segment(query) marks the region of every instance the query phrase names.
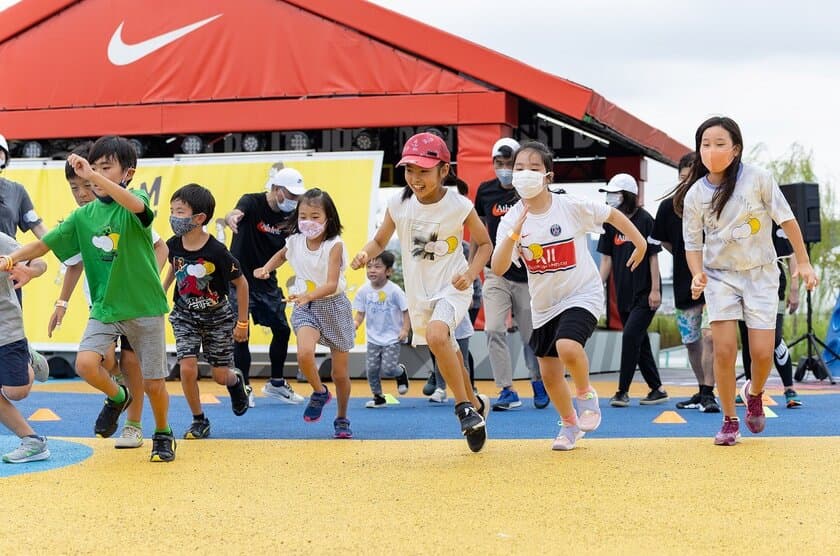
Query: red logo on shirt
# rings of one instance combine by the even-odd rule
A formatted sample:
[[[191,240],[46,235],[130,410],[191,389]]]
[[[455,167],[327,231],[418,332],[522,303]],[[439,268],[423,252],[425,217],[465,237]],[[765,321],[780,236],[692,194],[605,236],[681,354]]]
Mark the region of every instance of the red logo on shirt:
[[[573,238],[543,245],[537,243],[521,246],[520,254],[525,261],[526,267],[530,273],[539,274],[570,270],[576,268],[576,252]]]
[[[510,209],[512,205],[511,205],[497,203],[492,206],[491,213],[494,217],[500,217],[505,215]]]
[[[617,246],[623,245],[624,243],[628,241],[624,235],[622,234],[616,234],[614,237],[614,245]]]

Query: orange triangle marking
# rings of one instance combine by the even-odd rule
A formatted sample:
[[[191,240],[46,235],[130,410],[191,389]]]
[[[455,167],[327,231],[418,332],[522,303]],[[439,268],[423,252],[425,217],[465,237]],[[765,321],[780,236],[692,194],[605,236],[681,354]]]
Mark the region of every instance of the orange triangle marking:
[[[764,394],[762,399],[763,403],[763,405],[768,406],[774,406],[778,405],[773,398],[766,394]]]
[[[687,421],[675,411],[663,411],[658,417],[653,420],[653,423],[660,424],[683,424]]]
[[[29,418],[30,421],[60,421],[61,419],[58,415],[51,410],[46,408],[38,408]]]
[[[200,402],[203,404],[219,404],[221,403],[217,397],[212,394],[200,394]]]

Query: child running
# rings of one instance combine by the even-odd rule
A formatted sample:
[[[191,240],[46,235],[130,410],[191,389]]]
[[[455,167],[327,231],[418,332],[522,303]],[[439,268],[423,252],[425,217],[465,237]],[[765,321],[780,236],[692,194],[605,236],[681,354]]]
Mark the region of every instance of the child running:
[[[76,356],[76,372],[89,384],[108,396],[93,429],[98,436],[109,437],[116,431],[120,415],[133,400],[126,386],[116,384],[102,364],[118,336],[127,336],[141,364],[145,392],[149,399],[156,425],[150,461],[169,462],[174,460],[176,445],[168,420],[169,397],[165,386],[166,366],[164,328],[164,315],[168,308],[152,247],[151,225],[154,217],[146,191],[125,189],[135,172],[137,159],[133,146],[123,137],[107,136],[96,140],[88,156],[91,161],[72,153],[67,160],[80,178],[93,183],[97,201],[76,209],[62,222],[41,239],[0,258],[0,269],[12,268],[17,260],[29,260],[52,250],[61,261],[81,253],[91,292],[92,304],[89,320]]]
[[[727,117],[712,117],[701,124],[695,133],[695,148],[699,161],[693,165],[689,180],[693,185],[686,195],[684,203],[683,228],[687,261],[692,274],[692,296],[696,298],[705,293],[714,346],[714,371],[724,415],[723,424],[714,441],[716,445],[733,446],[741,436],[735,405],[737,338],[737,322],[744,319],[748,332],[750,353],[752,362],[751,378],[742,385],[741,395],[746,405],[746,427],[754,434],[762,432],[765,426],[762,396],[773,360],[779,275],[771,233],[773,220],[779,224],[792,245],[796,260],[795,276],[799,276],[809,291],[819,283],[806,251],[800,229],[789,206],[771,174],[754,166],[742,163],[743,143],[741,131],[736,122]]]
[[[176,284],[173,296],[173,307],[169,317],[175,336],[182,388],[193,417],[192,423],[184,434],[184,439],[204,439],[210,435],[210,422],[202,409],[198,384],[198,354],[201,349],[210,366],[214,380],[229,390],[233,414],[240,416],[248,411],[250,387],[245,385],[243,374],[237,369],[232,369],[234,341],[242,342],[248,338],[248,286],[236,260],[226,247],[204,229],[205,224],[212,221],[215,208],[215,199],[209,190],[197,184],[189,184],[180,188],[172,195],[170,221],[174,236],[168,240],[170,268],[163,284],[165,292],[174,280]],[[238,319],[226,297],[231,285],[235,286],[238,299]]]
[[[413,136],[406,142],[398,166],[404,166],[407,185],[401,194],[391,198],[382,224],[371,241],[356,255],[351,264],[354,269],[360,268],[383,251],[395,230],[398,234],[402,252],[402,265],[414,344],[427,344],[436,358],[441,371],[455,398],[455,412],[470,449],[476,453],[483,448],[487,438],[485,418],[489,409],[489,399],[474,393],[455,338],[455,327],[466,315],[472,300],[472,285],[491,253],[491,244],[486,229],[478,217],[469,199],[442,185],[450,172],[450,153],[443,139],[433,133],[421,133]],[[462,249],[462,240],[465,225],[478,246],[472,264],[468,265]]]
[[[530,344],[536,354],[546,389],[561,418],[561,428],[552,446],[554,450],[572,450],[584,433],[596,430],[602,421],[598,397],[589,380],[589,363],[583,346],[591,335],[604,308],[605,301],[598,270],[588,249],[586,233],[601,233],[604,222],[613,225],[636,246],[626,263],[629,270],[635,270],[644,259],[647,241],[625,215],[607,205],[583,200],[567,195],[552,194],[547,187],[552,176],[553,154],[543,143],[527,142],[514,154],[513,185],[521,198],[500,221],[491,266],[493,272],[500,276],[522,258],[527,269],[532,311],[533,329]],[[577,414],[573,404],[571,391],[565,377],[566,370],[570,373],[576,386]]]
[[[353,435],[347,415],[351,386],[348,370],[348,353],[353,348],[355,332],[351,304],[345,293],[346,283],[344,272],[347,262],[346,250],[340,235],[343,228],[335,204],[327,192],[314,188],[300,195],[294,215],[289,221],[289,236],[284,247],[271,257],[265,265],[254,270],[254,278],[267,279],[273,271],[288,261],[295,273],[297,286],[288,298],[295,304],[292,314],[292,325],[297,338],[297,352],[299,367],[313,389],[303,417],[306,422],[317,422],[321,417],[323,408],[332,398],[328,388],[321,381],[315,359],[315,345],[320,344],[330,348],[332,363],[331,376],[336,388],[338,409],[334,425],[334,438],[351,439]]]
[[[410,322],[405,294],[400,287],[389,280],[395,260],[394,254],[389,251],[383,251],[380,255],[367,263],[367,275],[369,282],[361,287],[354,298],[353,307],[356,312],[353,324],[357,330],[364,321],[367,340],[366,361],[366,373],[373,397],[364,407],[369,408],[384,408],[388,404],[382,394],[381,377],[391,377],[396,379],[399,394],[406,394],[410,385],[405,366],[399,362],[401,346],[408,338],[410,331]]]

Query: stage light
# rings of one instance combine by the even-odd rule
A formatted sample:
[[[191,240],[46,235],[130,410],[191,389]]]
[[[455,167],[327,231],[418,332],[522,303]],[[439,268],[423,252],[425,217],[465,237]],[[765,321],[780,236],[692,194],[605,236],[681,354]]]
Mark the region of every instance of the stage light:
[[[192,155],[200,153],[203,149],[203,141],[200,136],[194,135],[187,135],[183,140],[181,144],[181,148],[184,153]]]
[[[24,144],[22,148],[21,153],[24,158],[38,158],[42,157],[43,153],[43,148],[41,144],[37,141],[29,141]]]
[[[246,152],[254,152],[259,150],[260,146],[260,140],[256,135],[252,134],[245,134],[242,139],[242,150]]]
[[[354,141],[355,144],[358,149],[366,151],[374,148],[374,141],[375,139],[369,131],[363,130],[356,137]]]
[[[139,139],[135,138],[129,138],[128,141],[134,148],[136,153],[137,158],[143,158],[146,149],[143,143]]]
[[[306,133],[299,131],[291,132],[286,134],[286,138],[287,150],[305,150],[309,148],[309,138]]]

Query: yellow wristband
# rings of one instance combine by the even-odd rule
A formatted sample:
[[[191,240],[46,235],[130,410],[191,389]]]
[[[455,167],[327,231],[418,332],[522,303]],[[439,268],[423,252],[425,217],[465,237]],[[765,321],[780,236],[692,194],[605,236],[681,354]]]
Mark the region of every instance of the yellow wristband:
[[[15,265],[15,263],[13,258],[9,256],[2,256],[5,261],[4,269],[5,271],[9,271],[13,269]]]
[[[520,235],[516,233],[512,230],[510,230],[507,234],[509,238],[515,242],[519,241],[520,239]]]

